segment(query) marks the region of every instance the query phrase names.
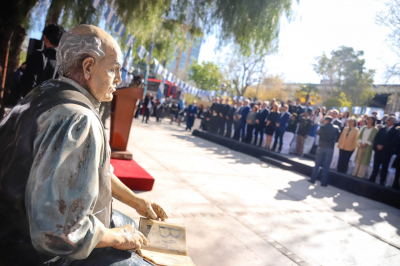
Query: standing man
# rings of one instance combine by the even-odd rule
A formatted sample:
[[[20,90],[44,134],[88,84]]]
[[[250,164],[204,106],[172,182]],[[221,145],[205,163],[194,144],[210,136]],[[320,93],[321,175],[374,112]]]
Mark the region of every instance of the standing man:
[[[193,104],[188,106],[187,111],[187,126],[185,130],[187,130],[191,131],[192,128],[195,120],[195,118],[197,114],[197,102],[195,101],[194,100]]]
[[[226,122],[227,128],[226,134],[225,136],[229,138],[231,138],[232,134],[232,127],[234,120],[234,115],[237,109],[236,102],[233,101],[232,107],[231,105],[230,108],[226,118],[227,118],[227,124]]]
[[[242,112],[243,108],[243,102],[241,101],[239,101],[237,105],[237,107],[235,111],[233,116],[234,124],[234,134],[233,139],[238,140],[239,140],[240,136],[240,118],[239,118]]]
[[[295,103],[296,103],[295,106],[293,106],[292,110],[294,111],[291,113],[296,113],[297,115],[297,117],[298,121],[299,121],[301,117],[300,117],[303,113],[304,111],[302,105],[301,107],[301,102],[299,98],[296,98]]]
[[[309,101],[307,101],[306,104],[305,109],[304,107],[303,113],[308,112],[310,116],[310,114],[312,114],[311,102]]]
[[[246,121],[247,116],[250,111],[249,102],[250,104],[250,102],[247,98],[244,102],[244,105],[239,115],[238,114],[239,122],[239,140],[240,138],[244,141],[246,134],[245,135],[246,126],[247,122]]]
[[[221,121],[219,125],[219,134],[223,136],[225,132],[225,126],[227,123],[227,122],[229,119],[228,115],[231,108],[230,104],[229,103],[229,98],[226,98],[225,100],[225,104],[222,104],[221,110],[222,118],[221,116]]]
[[[148,122],[152,107],[153,107],[152,94],[150,93],[148,93],[145,98],[144,100],[144,104],[143,105],[144,111],[142,121],[143,124],[144,120],[145,120],[145,123],[149,123]],[[144,119],[146,118],[146,120]]]
[[[303,156],[303,152],[305,140],[307,137],[312,127],[312,122],[310,118],[309,117],[309,113],[307,112],[305,112],[303,117],[302,117],[300,121],[298,130],[297,134],[296,153],[297,155],[302,156]]]
[[[280,152],[282,148],[283,140],[283,135],[286,130],[286,128],[290,118],[290,115],[288,111],[287,113],[288,107],[288,106],[286,103],[282,108],[282,110],[280,114],[279,114],[275,124],[275,139],[273,147],[273,149],[271,150],[275,151],[277,144],[279,138],[279,146],[278,151]]]
[[[220,104],[218,103],[219,99],[217,96],[215,99],[214,97],[214,101],[210,108],[212,116],[211,115],[210,126],[210,131],[213,133],[217,133],[218,131],[218,124],[219,120],[218,115],[220,111]]]
[[[387,174],[391,157],[395,153],[395,149],[399,141],[399,137],[398,132],[393,125],[396,123],[396,118],[390,115],[386,121],[386,127],[381,128],[378,132],[375,138],[373,146],[374,152],[374,162],[373,171],[369,179],[371,182],[375,182],[377,175],[380,170],[380,184],[383,185],[385,184]]]
[[[223,97],[219,98],[219,108],[217,124],[217,133],[221,135],[223,135],[225,127],[225,120],[223,112],[224,106],[223,101]]]
[[[292,100],[288,100],[287,102],[288,108],[288,112],[291,114],[293,114],[293,109]]]
[[[328,175],[333,153],[335,143],[340,133],[340,130],[338,126],[332,124],[332,116],[326,116],[323,123],[325,123],[319,129],[316,134],[320,136],[319,145],[315,157],[315,166],[312,173],[311,179],[308,180],[310,183],[315,184],[321,167],[322,169],[321,186],[326,187],[328,183]]]
[[[21,96],[24,97],[35,87],[44,81],[58,77],[57,68],[57,60],[61,60],[61,58],[56,58],[57,46],[58,48],[61,37],[66,32],[61,26],[54,24],[50,24],[43,29],[43,34],[45,49],[43,50],[38,50],[29,55],[27,59],[26,66],[24,73],[21,78]]]
[[[269,113],[269,111],[267,108],[267,102],[263,102],[261,106],[260,111],[257,113],[256,118],[255,136],[254,145],[257,145],[258,135],[260,135],[259,143],[258,146],[261,146],[263,140],[264,130],[266,125],[266,121],[268,117]]]
[[[341,121],[339,121],[338,117],[339,113],[340,112],[336,109],[330,111],[330,116],[332,116],[332,124],[333,124],[339,127],[340,129],[342,125]]]

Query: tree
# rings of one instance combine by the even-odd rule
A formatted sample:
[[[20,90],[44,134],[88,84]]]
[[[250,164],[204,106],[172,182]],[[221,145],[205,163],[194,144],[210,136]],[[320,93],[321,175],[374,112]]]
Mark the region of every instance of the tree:
[[[347,107],[351,108],[352,106],[352,102],[348,100],[346,95],[344,92],[340,92],[338,96],[330,96],[325,100],[324,105],[329,109],[333,107],[337,108],[342,107]]]
[[[195,62],[190,66],[189,71],[189,79],[195,82],[196,86],[204,90],[221,90],[222,75],[219,66],[212,62],[204,62],[204,61],[200,64]]]
[[[249,87],[250,86],[258,82],[263,74],[263,67],[266,53],[261,55],[253,54],[249,56],[242,54],[239,52],[234,52],[224,61],[228,62],[226,65],[222,66],[223,70],[224,83],[227,85],[226,90],[235,94],[239,97],[244,95]]]
[[[369,70],[365,68],[365,60],[361,58],[365,53],[362,51],[354,51],[354,48],[342,46],[337,50],[333,50],[331,53],[331,59],[324,54],[320,57],[316,57],[317,62],[314,66],[314,71],[320,75],[324,79],[329,79],[329,85],[328,98],[340,97],[341,93],[343,92],[353,104],[362,106],[367,105],[374,96],[372,88],[374,80],[373,79],[375,72],[374,70]]]
[[[400,75],[400,15],[400,0],[390,0],[386,1],[387,10],[377,13],[376,18],[376,24],[389,28],[390,32],[387,37],[388,42],[394,49],[397,55],[397,63],[391,66],[388,65],[386,71],[386,77],[388,82],[392,78],[399,77]]]
[[[281,77],[277,75],[269,75],[263,79],[261,84],[255,84],[249,87],[245,92],[244,97],[253,99],[256,98],[263,101],[270,100],[274,98],[280,101],[284,101],[288,99],[288,92],[283,85],[283,81]]]
[[[105,0],[102,5],[107,4],[116,10],[119,18],[127,28],[127,32],[131,32],[137,39],[135,45],[143,44],[149,47],[150,42],[155,41],[155,56],[160,48],[169,52],[179,47],[187,33],[198,36],[202,34],[214,33],[219,41],[220,46],[227,43],[236,43],[241,54],[248,56],[253,53],[261,55],[275,47],[279,31],[280,20],[283,14],[290,18],[292,0],[260,0],[256,2],[252,1],[230,0],[212,0],[204,1],[182,0],[178,1],[168,0]],[[6,53],[7,41],[13,32],[15,33],[11,45],[9,75],[16,69],[20,52],[20,48],[28,26],[29,13],[37,3],[41,4],[46,0],[7,0],[0,2],[0,64],[3,65]],[[91,4],[92,0],[53,0],[51,11],[47,17],[47,21],[54,21],[62,14],[62,25],[69,29],[76,24],[93,23],[99,19],[102,9],[94,9]],[[158,60],[162,61],[167,59],[166,53],[160,53]],[[46,14],[47,8],[36,14]],[[125,36],[120,42],[123,46]],[[30,19],[37,21],[37,16]]]
[[[300,99],[302,101],[300,102],[304,104],[308,101],[310,101],[312,105],[314,105],[321,101],[321,96],[320,96],[318,88],[315,85],[311,84],[307,84],[305,85],[301,85],[299,89],[297,89],[295,93],[295,97]]]

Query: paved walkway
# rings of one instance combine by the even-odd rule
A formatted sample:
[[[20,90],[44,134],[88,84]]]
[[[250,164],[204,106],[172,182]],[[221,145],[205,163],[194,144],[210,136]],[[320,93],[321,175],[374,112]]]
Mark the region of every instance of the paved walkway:
[[[134,154],[134,159],[156,179],[153,191],[140,193],[143,197],[156,200],[166,209],[170,217],[169,222],[186,225],[188,232],[187,238],[189,254],[197,266],[268,265],[286,266],[297,265],[374,265],[400,265],[400,210],[346,192],[332,187],[311,186],[302,175],[277,168],[250,156],[245,155],[193,136],[182,127],[167,122],[144,124],[134,120],[128,149]],[[136,220],[140,217],[136,212],[119,202],[114,201],[114,207],[122,211]]]

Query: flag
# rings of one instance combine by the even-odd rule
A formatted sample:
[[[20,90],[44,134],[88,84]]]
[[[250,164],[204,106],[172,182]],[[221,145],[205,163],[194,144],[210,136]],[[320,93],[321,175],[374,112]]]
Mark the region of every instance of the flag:
[[[364,113],[368,115],[370,115],[371,111],[371,108],[370,107],[366,107],[365,112]]]
[[[243,101],[243,96],[240,96],[239,99],[239,101]]]
[[[140,45],[137,50],[137,53],[141,60],[142,58],[143,60],[143,57],[146,51],[144,46]]]
[[[128,46],[133,46],[133,45],[135,42],[136,38],[131,34],[129,34],[125,42]]]
[[[126,29],[123,23],[122,22],[118,22],[115,27],[114,29],[120,37],[124,37],[123,36],[125,33]]]
[[[116,15],[114,11],[110,9],[110,8],[109,6],[105,14],[106,22],[108,24],[112,25],[114,22],[116,18]]]
[[[341,107],[340,109],[341,113],[342,113],[349,110],[349,108],[347,107]]]
[[[354,107],[353,108],[353,112],[351,113],[356,114],[360,114],[361,112],[361,107],[360,106],[356,106]]]
[[[164,69],[164,73],[163,76],[166,80],[168,75],[168,70],[166,69]]]
[[[162,80],[159,86],[157,93],[157,99],[159,99],[159,100],[163,98],[164,90],[164,86],[165,80],[163,77]]]
[[[172,80],[173,74],[171,71],[168,76],[167,80],[171,82]]]
[[[237,98],[237,95],[234,95],[233,97],[233,101],[234,99],[236,102]]]
[[[157,59],[155,57],[154,59],[154,63],[156,66],[160,64],[159,63]]]
[[[158,66],[157,64],[156,72],[158,75],[162,75],[163,70],[163,66],[160,64]]]
[[[395,112],[395,117],[396,115],[397,120],[400,120],[400,112]]]
[[[92,6],[96,9],[97,9],[99,5],[102,1],[103,0],[92,0]]]
[[[123,66],[123,70],[124,70],[121,76],[123,83],[126,79],[128,74],[129,68],[129,61],[131,53],[131,48],[133,47],[129,47],[128,51],[125,58]]]

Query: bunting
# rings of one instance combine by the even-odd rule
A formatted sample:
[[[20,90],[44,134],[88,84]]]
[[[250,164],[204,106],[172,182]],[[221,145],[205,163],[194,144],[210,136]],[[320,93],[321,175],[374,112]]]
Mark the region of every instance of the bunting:
[[[137,53],[141,60],[142,58],[143,60],[144,53],[145,55],[146,50],[144,46],[140,45],[137,50]]]

